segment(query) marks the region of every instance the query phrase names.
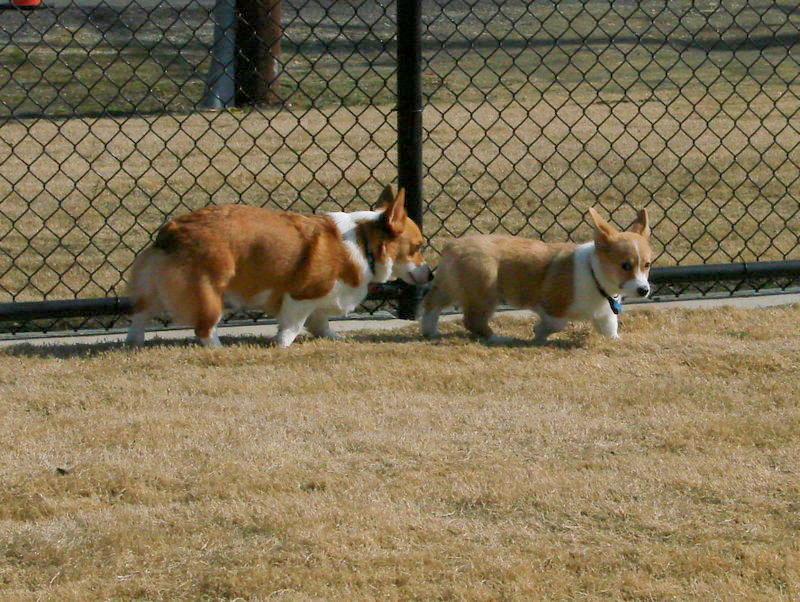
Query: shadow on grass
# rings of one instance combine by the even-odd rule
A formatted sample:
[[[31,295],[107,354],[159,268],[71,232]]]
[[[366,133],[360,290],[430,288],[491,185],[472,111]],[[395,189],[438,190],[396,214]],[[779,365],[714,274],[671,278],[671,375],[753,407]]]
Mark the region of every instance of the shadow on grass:
[[[142,346],[132,346],[123,341],[119,341],[96,343],[65,343],[41,344],[21,342],[0,349],[0,355],[46,359],[55,358],[61,359],[80,358],[89,358],[112,352],[120,352],[139,353],[155,348],[203,348],[192,335],[184,338],[158,338],[147,340]],[[254,336],[224,336],[220,337],[223,347],[248,346],[271,347],[269,337]]]
[[[151,338],[139,346],[132,346],[123,341],[84,343],[56,343],[48,344],[21,342],[0,348],[0,356],[6,356],[48,359],[90,358],[113,352],[143,353],[156,348],[203,348],[193,335],[180,338]],[[224,335],[219,337],[223,348],[248,347],[274,348],[276,352],[286,352],[275,347],[270,336],[254,335]],[[351,341],[364,342],[410,342],[419,341],[420,337],[410,336],[393,338],[385,335],[345,335],[340,343]],[[318,340],[310,335],[300,335],[289,349],[300,347]],[[210,353],[214,353],[214,349],[206,349]]]
[[[185,339],[162,339],[146,341],[141,347],[133,347],[122,341],[115,342],[92,343],[40,344],[23,342],[0,349],[0,355],[20,357],[47,359],[58,359],[89,358],[115,351],[129,351],[133,353],[156,347],[182,347],[197,346],[196,342],[191,338]]]
[[[435,343],[438,339],[431,340],[423,337],[417,332],[392,332],[382,331],[384,332],[348,333],[344,334],[343,341],[358,343],[415,343],[426,342]],[[449,333],[440,338],[446,338],[453,339],[457,338],[456,333]]]
[[[549,341],[543,345],[535,344],[532,338],[502,337],[498,340],[490,342],[475,337],[466,332],[446,332],[433,339],[427,339],[416,333],[391,332],[371,333],[362,333],[347,335],[346,340],[361,343],[428,343],[433,349],[442,344],[457,342],[473,342],[489,348],[543,348],[572,349],[584,347],[590,335],[589,331],[582,330],[578,331],[571,331]]]
[[[542,345],[535,344],[532,338],[504,337],[497,341],[488,342],[477,339],[466,332],[447,332],[434,339],[427,339],[415,332],[368,332],[345,333],[340,341],[334,341],[330,344],[345,345],[349,343],[376,344],[404,344],[425,343],[433,350],[443,344],[463,342],[473,342],[489,348],[534,348],[538,347],[567,350],[585,347],[590,334],[587,330],[575,330],[564,333]],[[21,342],[0,349],[0,356],[48,359],[69,359],[90,358],[113,352],[141,353],[153,348],[202,348],[193,336],[182,338],[157,338],[148,340],[141,346],[132,346],[122,341],[95,343],[40,344]],[[274,348],[270,337],[258,335],[220,336],[223,347],[243,347],[272,348],[279,353],[291,352],[291,348],[302,347],[320,340],[308,335],[301,335],[288,351]],[[209,348],[208,353],[215,352]]]
[[[492,342],[483,342],[488,347],[515,348],[532,348],[555,349],[567,350],[581,348],[585,347],[591,332],[584,330],[575,330],[559,335],[554,335],[558,338],[549,339],[545,344],[539,344],[535,343],[533,338],[502,337],[500,340]]]

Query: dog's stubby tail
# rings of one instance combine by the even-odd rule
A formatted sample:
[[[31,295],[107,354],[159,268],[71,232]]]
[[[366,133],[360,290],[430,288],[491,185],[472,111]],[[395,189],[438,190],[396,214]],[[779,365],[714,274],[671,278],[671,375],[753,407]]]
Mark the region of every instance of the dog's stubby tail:
[[[175,250],[178,245],[178,239],[176,235],[177,225],[172,221],[168,221],[159,229],[152,247],[168,253]]]

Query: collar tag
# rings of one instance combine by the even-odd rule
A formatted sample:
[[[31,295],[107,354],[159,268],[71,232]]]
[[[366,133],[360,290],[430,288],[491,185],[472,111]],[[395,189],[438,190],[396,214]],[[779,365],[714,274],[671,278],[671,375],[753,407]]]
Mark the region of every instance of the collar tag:
[[[612,311],[616,315],[622,313],[623,309],[621,301],[621,296],[610,296],[603,288],[594,272],[594,270],[590,263],[589,269],[595,284],[598,291],[607,301]]]

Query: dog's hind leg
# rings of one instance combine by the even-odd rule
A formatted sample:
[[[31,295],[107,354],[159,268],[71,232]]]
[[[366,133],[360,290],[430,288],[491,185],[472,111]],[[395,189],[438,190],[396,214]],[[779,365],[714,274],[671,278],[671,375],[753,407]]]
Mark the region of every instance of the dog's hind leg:
[[[219,347],[221,344],[216,332],[216,327],[222,316],[223,310],[222,287],[215,286],[206,274],[192,274],[178,270],[174,270],[162,275],[161,296],[166,308],[176,323],[187,323],[191,325],[200,344],[207,347]]]
[[[223,303],[221,296],[208,285],[200,288],[194,309],[194,332],[202,346],[213,348],[220,347],[221,343],[217,334],[217,325],[222,317]]]
[[[157,286],[158,278],[157,269],[158,255],[151,249],[146,249],[134,262],[129,290],[129,294],[133,300],[133,311],[126,339],[127,344],[140,346],[144,343],[146,327],[151,318],[163,309],[160,304]]]
[[[127,332],[126,343],[133,345],[143,345],[145,338],[145,330],[148,323],[154,314],[150,309],[145,307],[143,303],[137,302],[134,307],[134,312],[131,318],[131,323]]]

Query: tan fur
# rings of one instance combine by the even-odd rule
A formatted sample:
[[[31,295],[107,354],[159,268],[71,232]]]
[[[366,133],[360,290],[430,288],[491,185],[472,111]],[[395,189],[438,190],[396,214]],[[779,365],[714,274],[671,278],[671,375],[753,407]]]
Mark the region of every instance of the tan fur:
[[[570,313],[576,299],[574,287],[576,243],[550,243],[518,237],[498,235],[474,235],[455,240],[445,246],[432,287],[423,301],[423,334],[434,336],[438,311],[453,304],[462,308],[465,327],[473,334],[486,338],[493,335],[489,322],[498,304],[504,303],[517,308],[533,309],[550,322],[544,325],[540,335],[543,340],[562,321],[574,318]],[[618,232],[591,209],[590,214],[596,226],[595,242],[604,276],[620,282],[630,279],[631,273],[623,274],[620,265],[629,259],[646,274],[649,270],[651,254],[647,238],[649,231],[646,212],[642,210],[629,232]]]
[[[332,218],[326,215],[304,215],[242,205],[209,206],[169,221],[158,232],[155,242],[138,256],[133,266],[129,292],[134,302],[134,313],[155,314],[167,310],[176,321],[192,324],[198,337],[207,338],[222,314],[224,297],[230,296],[249,306],[254,302],[270,314],[278,313],[286,293],[294,300],[319,299],[329,293],[338,280],[353,288],[363,284],[363,270],[355,263]],[[406,216],[402,191],[395,197],[390,185],[380,198],[388,203],[386,220],[359,224],[378,262],[386,258],[419,264],[423,261],[419,249],[423,239],[418,227]]]
[[[477,235],[462,238],[449,243],[444,249],[432,289],[423,302],[425,310],[455,304],[463,309],[465,327],[478,336],[489,337],[493,333],[488,323],[497,305],[504,302],[519,308],[532,308],[542,304],[557,317],[571,302],[571,287],[566,281],[572,277],[571,253],[575,244],[549,244],[539,241],[510,236],[494,235]]]

